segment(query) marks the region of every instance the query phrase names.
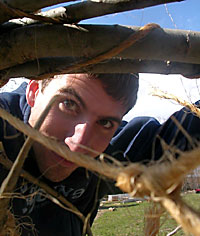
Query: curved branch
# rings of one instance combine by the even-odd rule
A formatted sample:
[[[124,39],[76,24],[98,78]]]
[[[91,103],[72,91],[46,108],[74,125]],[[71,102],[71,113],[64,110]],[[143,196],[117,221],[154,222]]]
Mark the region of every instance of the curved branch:
[[[76,23],[81,21],[82,20],[88,19],[105,15],[110,14],[117,13],[139,9],[144,9],[142,8],[150,7],[166,3],[178,2],[185,1],[183,0],[143,0],[137,1],[133,0],[125,1],[113,1],[107,0],[109,1],[98,2],[90,1],[86,1],[79,3],[70,5],[66,7],[59,8],[40,13],[40,15],[48,17],[52,17],[59,20],[62,23]],[[25,24],[32,24],[37,22],[34,20],[28,20],[28,22],[25,18],[24,23]],[[4,22],[8,20],[8,18],[1,18],[1,11],[0,14],[0,22]],[[11,14],[11,19],[18,17],[22,18],[21,17],[16,14],[14,18]],[[21,23],[20,21],[19,24],[21,25],[23,21],[23,18]],[[27,10],[22,8],[21,10]],[[61,1],[59,2],[63,2],[65,1]],[[41,8],[37,8],[35,9],[39,9]]]
[[[74,70],[75,70],[87,67],[88,66],[94,65],[105,60],[115,56],[126,49],[135,44],[140,40],[144,38],[154,30],[158,28],[160,28],[160,26],[156,24],[148,24],[143,27],[142,27],[137,31],[131,34],[128,38],[123,41],[118,45],[113,47],[110,49],[91,58],[75,63],[74,64],[69,66],[64,70],[63,69],[63,73],[68,73]],[[51,77],[57,74],[57,72],[56,72],[45,75],[41,75],[36,79],[42,79],[46,77],[46,76]]]
[[[32,19],[36,21],[40,21],[44,23],[57,23],[55,24],[61,23],[60,20],[53,18],[45,16],[43,16],[39,14],[28,13],[24,11],[17,9],[12,8],[3,3],[0,2],[0,5],[1,9],[2,9],[9,15],[13,16],[13,18],[23,18],[23,17]]]
[[[200,218],[199,213],[189,207],[181,200],[176,191],[177,186],[181,183],[185,175],[198,166],[200,162],[199,156],[200,146],[193,150],[182,153],[178,159],[172,161],[171,157],[169,157],[171,161],[159,162],[149,166],[145,166],[140,164],[130,164],[126,167],[120,166],[115,166],[110,163],[101,162],[85,155],[72,152],[64,145],[43,135],[38,131],[25,124],[4,110],[0,108],[1,117],[6,120],[19,130],[45,146],[59,155],[81,166],[101,174],[112,179],[117,180],[118,186],[124,191],[131,193],[132,195],[145,196],[151,196],[153,200],[161,203],[181,225],[186,232],[191,232],[196,236],[200,236]]]
[[[1,4],[0,13],[0,23],[2,23],[15,18],[19,18],[17,11],[15,15],[14,10],[17,9],[23,11],[24,11],[27,13],[31,13],[36,12],[41,9],[45,7],[51,6],[60,3],[62,3],[70,1],[77,1],[75,0],[40,0],[36,1],[24,0],[9,0],[3,1],[5,0],[0,0],[0,6]],[[2,6],[6,6],[4,7]],[[6,7],[7,6],[7,9]]]
[[[114,4],[114,1],[106,0],[105,1],[101,1],[97,2],[89,1],[79,3],[71,5],[66,7],[67,17],[65,20],[66,23],[76,23],[81,21],[82,20],[88,19],[105,15],[110,14],[133,10],[147,8],[145,7],[150,7],[166,3],[178,2],[185,1],[183,0],[143,0],[137,1],[133,0],[127,1],[118,1],[120,2]]]
[[[1,197],[0,205],[1,213],[3,213],[4,214],[0,214],[0,232],[2,232],[4,225],[5,220],[7,216],[4,213],[9,206],[10,199],[8,198],[3,198],[4,194],[8,194],[13,192],[16,185],[22,168],[29,151],[34,141],[29,137],[28,137],[25,142],[12,166],[12,167],[7,176],[4,180],[1,185],[0,192],[0,199]],[[34,128],[39,129],[43,122],[50,109],[56,98],[57,97],[53,97],[47,106],[41,114],[35,124]]]
[[[83,224],[85,223],[85,218],[83,214],[70,202],[62,195],[45,183],[38,178],[36,178],[27,172],[25,170],[21,169],[20,176],[32,183],[38,186],[44,190],[50,196],[48,196],[54,203],[59,204],[59,206],[70,211],[75,214],[82,220]],[[3,153],[0,153],[0,162],[5,168],[9,170],[12,168],[13,162],[11,162],[8,158],[3,155]],[[90,227],[87,228],[88,235],[92,235],[92,233]],[[57,200],[55,203],[55,198]]]
[[[169,74],[180,74],[184,76],[189,78],[193,78],[200,77],[200,64],[195,64],[185,63],[173,62],[149,60],[127,59],[123,59],[113,58],[94,65],[74,70],[68,73],[146,73]],[[73,64],[77,61],[81,61],[81,58],[59,57],[54,57],[50,58],[40,58],[36,60],[19,65],[0,71],[1,82],[7,82],[11,78],[23,77],[30,78],[37,77],[41,75],[46,75],[52,73],[58,73],[63,74],[68,66]]]
[[[132,34],[136,32],[141,28],[137,27],[128,27],[116,25],[113,26],[91,25],[67,26],[57,25],[33,25],[12,30],[8,33],[1,36],[0,41],[1,52],[0,57],[0,70],[1,70],[36,59],[46,57],[71,57],[92,58],[105,52],[110,50],[118,45],[126,39]],[[131,59],[157,60],[160,61],[172,61],[196,64],[200,64],[200,33],[196,32],[179,30],[173,30],[157,28],[152,31],[148,36],[118,54],[117,57]],[[55,35],[59,35],[59,40],[55,40]]]

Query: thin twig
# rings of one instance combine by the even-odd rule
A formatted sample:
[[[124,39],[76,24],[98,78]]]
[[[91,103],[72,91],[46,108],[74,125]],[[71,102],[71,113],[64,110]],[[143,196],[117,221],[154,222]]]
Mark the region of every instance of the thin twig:
[[[185,175],[190,172],[200,164],[199,151],[200,153],[200,146],[193,150],[181,153],[177,160],[163,162],[149,166],[145,166],[138,163],[136,164],[132,163],[125,167],[114,166],[109,163],[103,163],[85,155],[71,152],[66,146],[52,139],[43,135],[38,131],[28,126],[0,108],[0,116],[12,124],[13,126],[43,145],[52,150],[62,157],[90,170],[112,179],[117,180],[118,185],[123,191],[131,193],[137,196],[149,196],[153,199],[151,200],[160,202],[186,231],[191,229],[194,235],[200,236],[199,228],[200,230],[200,219],[193,209],[191,209],[185,204],[181,202],[179,198],[175,199],[173,195],[173,192],[182,181]],[[196,227],[195,227],[188,222],[196,221]],[[173,210],[176,209],[176,215],[173,215]],[[180,214],[183,208],[185,214]]]
[[[170,94],[161,90],[155,89],[154,90],[152,93],[153,96],[155,96],[166,99],[172,100],[176,102],[180,105],[186,107],[195,114],[199,117],[200,117],[200,109],[194,104],[187,101],[176,96],[172,94]]]
[[[83,154],[72,152],[67,147],[67,146],[60,142],[59,142],[53,138],[48,137],[42,134],[37,130],[34,129],[17,118],[13,116],[2,108],[0,108],[0,117],[9,122],[14,127],[25,134],[25,135],[29,136],[36,141],[40,143],[51,150],[56,152],[57,154],[70,161],[78,165],[97,172],[101,171],[100,175],[101,174],[104,175],[112,179],[116,179],[118,174],[121,169],[121,167],[115,167],[113,172],[111,166],[113,166],[109,163],[102,162],[102,163],[89,156]]]
[[[33,176],[26,171],[22,169],[21,168],[20,176],[22,177],[28,181],[38,186],[44,190],[48,195],[47,196],[50,200],[57,204],[61,207],[75,214],[81,219],[84,224],[85,220],[85,216],[71,203],[62,195],[60,194],[48,185],[39,179]],[[0,153],[0,162],[5,168],[9,170],[12,168],[13,162],[8,159],[5,155],[4,153]],[[88,235],[93,235],[90,233],[91,229],[87,228],[87,231]],[[13,194],[10,195],[13,197]],[[67,209],[66,207],[67,205]]]
[[[0,192],[0,198],[5,194],[13,192],[17,182],[23,165],[29,151],[34,141],[29,137],[28,137],[25,142],[18,155],[12,167],[7,176],[4,180],[1,185]],[[41,114],[36,122],[35,126],[34,127],[35,129],[39,129],[42,124],[52,105],[55,101],[57,97],[55,96],[54,96]],[[2,229],[5,221],[4,218],[8,217],[4,214],[4,210],[8,208],[9,206],[9,200],[8,198],[4,198],[0,200],[0,207],[2,214],[0,214],[0,233]]]
[[[177,226],[174,230],[167,234],[167,236],[171,236],[176,234],[181,228],[180,224],[179,226]]]

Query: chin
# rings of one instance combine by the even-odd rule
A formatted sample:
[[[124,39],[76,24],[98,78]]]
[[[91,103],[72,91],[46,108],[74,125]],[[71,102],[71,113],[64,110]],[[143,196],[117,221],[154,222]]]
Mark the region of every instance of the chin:
[[[49,152],[44,153],[44,155],[37,159],[37,163],[41,172],[44,177],[53,182],[59,182],[70,176],[74,170],[75,171],[78,167],[78,166],[72,162],[69,161],[58,155],[54,152],[50,151],[51,152],[47,151]]]
[[[49,180],[53,182],[58,182],[62,181],[71,175],[77,168],[77,166],[64,166],[66,167],[58,165],[57,166],[45,168],[42,171],[41,169],[41,173],[45,173],[43,175]]]

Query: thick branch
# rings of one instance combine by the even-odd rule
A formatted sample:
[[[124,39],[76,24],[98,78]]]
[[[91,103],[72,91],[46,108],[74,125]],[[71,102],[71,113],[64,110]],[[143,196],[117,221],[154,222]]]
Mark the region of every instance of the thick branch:
[[[73,4],[66,7],[62,7],[57,9],[51,10],[44,12],[41,13],[41,15],[49,17],[58,18],[61,22],[66,23],[76,23],[86,19],[97,17],[109,14],[117,13],[127,11],[138,9],[142,9],[148,7],[150,7],[166,3],[178,2],[185,1],[183,0],[143,0],[137,1],[133,0],[127,1],[118,1],[120,2],[115,1],[115,5],[113,1],[107,0],[99,2],[85,1],[77,4]],[[31,24],[36,22],[37,21],[31,20],[26,21],[25,19],[24,24]],[[0,22],[5,22],[5,21],[3,17],[1,21],[1,14],[0,17]],[[19,22],[20,25],[23,22]],[[19,15],[18,18],[20,17]]]
[[[19,28],[1,36],[0,41],[1,52],[0,57],[0,70],[4,69],[36,59],[46,57],[83,57],[92,58],[105,52],[110,50],[114,47],[118,45],[135,32],[139,30],[139,27],[110,26],[90,25],[71,26],[51,25],[36,25],[32,26]],[[200,33],[196,32],[179,30],[173,30],[157,28],[145,38],[117,55],[121,58],[140,59],[183,62],[198,64],[200,63]],[[59,35],[59,40],[55,40],[55,35]]]
[[[2,23],[15,18],[20,18],[17,13],[17,11],[15,15],[14,12],[9,10],[9,9],[4,8],[3,6],[5,4],[9,7],[13,8],[14,9],[18,9],[24,11],[28,13],[35,12],[45,7],[51,6],[56,4],[61,3],[68,2],[68,0],[40,0],[36,1],[24,0],[0,0],[0,23]],[[69,0],[72,1],[77,1],[75,0]],[[2,3],[3,5],[1,5]]]
[[[138,9],[142,9],[148,7],[154,6],[166,3],[178,2],[185,1],[183,0],[143,0],[137,1],[133,0],[127,1],[122,1],[116,4],[113,4],[114,1],[105,0],[105,1],[94,2],[90,1],[83,2],[71,5],[66,7],[67,15],[66,23],[72,23],[79,22],[79,21],[91,18],[105,15],[109,14],[116,13],[133,10]]]
[[[107,60],[95,65],[72,71],[71,73],[129,73],[146,73],[169,74],[182,74],[183,76],[191,78],[196,77],[200,77],[200,64],[191,64],[174,62],[142,60],[120,59],[116,58],[114,59]],[[1,81],[6,81],[13,76],[14,78],[21,77],[31,78],[47,74],[54,72],[62,73],[62,71],[65,71],[66,67],[75,63],[75,61],[80,61],[80,58],[58,57],[51,58],[43,58],[12,67],[8,69],[0,71],[0,75]]]
[[[56,4],[72,1],[74,0],[31,0],[33,1],[27,0],[0,0],[0,2],[2,2],[6,4],[11,7],[23,10],[29,12],[33,12],[41,9],[45,7],[52,6]]]

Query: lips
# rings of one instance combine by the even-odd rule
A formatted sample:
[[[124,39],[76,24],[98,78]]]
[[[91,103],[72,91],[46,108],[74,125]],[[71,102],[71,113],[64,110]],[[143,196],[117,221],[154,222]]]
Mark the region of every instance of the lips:
[[[54,152],[52,152],[50,153],[54,156],[53,157],[60,166],[66,167],[70,168],[69,167],[71,168],[74,167],[74,168],[78,166],[74,163],[69,161],[58,155]]]

